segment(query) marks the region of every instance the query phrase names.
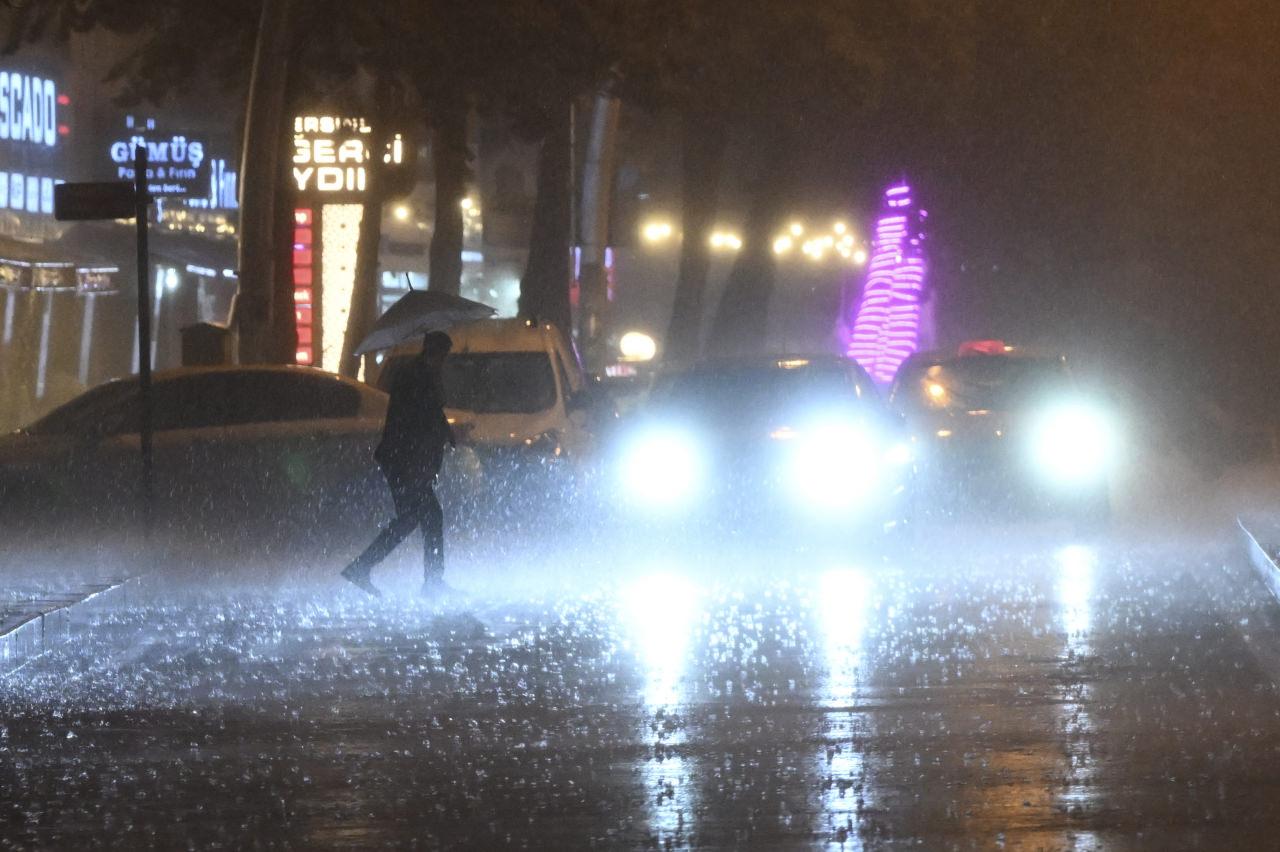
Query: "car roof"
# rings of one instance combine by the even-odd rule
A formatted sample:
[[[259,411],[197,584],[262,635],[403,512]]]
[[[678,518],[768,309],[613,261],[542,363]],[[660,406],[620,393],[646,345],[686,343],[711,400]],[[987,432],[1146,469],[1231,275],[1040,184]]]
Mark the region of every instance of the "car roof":
[[[163,383],[193,376],[230,374],[234,375],[255,374],[276,374],[306,376],[330,380],[352,386],[363,391],[383,392],[372,386],[356,380],[316,368],[299,365],[255,364],[253,365],[223,365],[170,368],[153,372],[152,377],[153,383]],[[134,374],[111,380],[99,386],[110,385],[136,385],[140,379]]]
[[[810,366],[826,366],[835,367],[856,366],[856,362],[830,353],[818,354],[769,354],[738,356],[717,356],[688,363],[665,366],[662,372],[667,374],[688,373],[709,373],[739,371],[745,370],[800,369]]]
[[[1035,360],[1065,362],[1065,356],[1019,346],[1015,346],[1003,352],[961,352],[957,348],[932,350],[914,353],[905,360],[898,371],[899,376],[910,369],[917,369],[974,359]]]
[[[457,326],[447,331],[453,341],[453,353],[512,352],[546,352],[548,345],[548,337],[553,337],[558,333],[552,324],[516,318],[482,320]]]

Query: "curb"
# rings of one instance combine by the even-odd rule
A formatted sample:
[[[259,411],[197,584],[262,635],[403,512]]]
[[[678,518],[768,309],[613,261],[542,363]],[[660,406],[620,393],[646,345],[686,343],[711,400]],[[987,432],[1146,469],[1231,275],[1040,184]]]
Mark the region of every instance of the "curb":
[[[1245,524],[1242,519],[1237,518],[1237,524],[1243,536],[1245,545],[1251,562],[1259,577],[1275,597],[1280,601],[1280,567]]]
[[[0,610],[0,675],[10,674],[91,626],[94,615],[127,603],[130,592],[137,589],[139,578],[132,578],[87,586],[76,592],[63,596],[25,601],[18,605],[18,609]]]

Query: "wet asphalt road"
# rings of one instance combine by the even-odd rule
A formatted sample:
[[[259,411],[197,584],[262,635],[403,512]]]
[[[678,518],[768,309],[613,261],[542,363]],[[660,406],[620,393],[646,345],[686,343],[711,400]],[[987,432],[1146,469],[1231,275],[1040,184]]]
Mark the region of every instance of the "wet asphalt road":
[[[1204,546],[1078,545],[1049,537],[995,550],[981,533],[893,563],[823,554],[718,553],[653,563],[583,558],[548,591],[538,577],[547,567],[511,558],[452,572],[471,600],[440,613],[405,596],[410,577],[378,604],[321,581],[289,591],[159,595],[114,613],[90,641],[37,662],[0,683],[0,831],[4,847],[460,847],[599,848],[1262,849],[1280,844],[1280,613],[1230,541]]]

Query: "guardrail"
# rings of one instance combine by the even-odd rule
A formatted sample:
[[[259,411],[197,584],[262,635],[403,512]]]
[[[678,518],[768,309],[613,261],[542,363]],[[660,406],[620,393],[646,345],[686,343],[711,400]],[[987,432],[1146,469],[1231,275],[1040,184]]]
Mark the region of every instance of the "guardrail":
[[[36,598],[0,605],[0,675],[12,673],[65,641],[90,624],[93,615],[105,609],[124,604],[131,588],[137,585],[137,577],[88,586],[68,595],[49,598]]]

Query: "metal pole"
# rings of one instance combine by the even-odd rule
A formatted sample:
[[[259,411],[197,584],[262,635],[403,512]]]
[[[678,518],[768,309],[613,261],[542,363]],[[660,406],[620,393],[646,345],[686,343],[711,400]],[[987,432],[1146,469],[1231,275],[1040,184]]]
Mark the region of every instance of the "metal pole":
[[[134,147],[134,181],[138,292],[138,317],[140,412],[140,440],[144,531],[150,537],[153,517],[153,471],[151,351],[150,277],[148,239],[148,214],[150,201],[147,182],[148,154],[145,144]]]

